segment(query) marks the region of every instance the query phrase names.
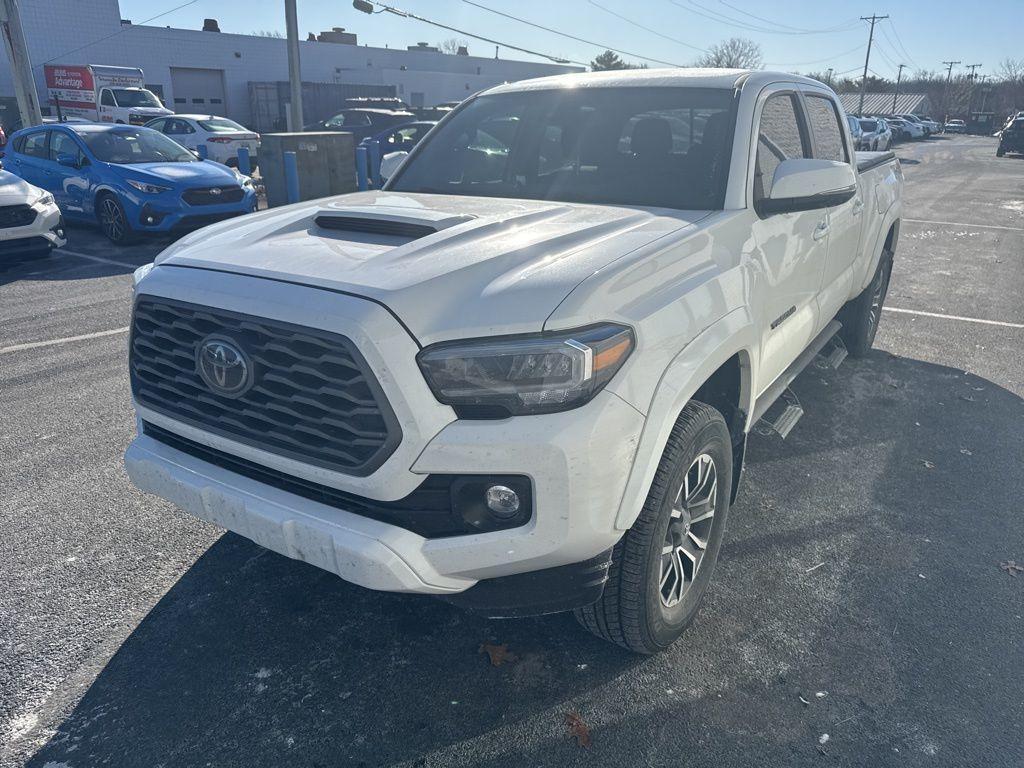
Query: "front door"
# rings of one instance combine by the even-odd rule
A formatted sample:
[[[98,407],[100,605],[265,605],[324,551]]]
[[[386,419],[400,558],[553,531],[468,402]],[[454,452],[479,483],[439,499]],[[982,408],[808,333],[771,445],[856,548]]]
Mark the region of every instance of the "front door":
[[[752,227],[760,285],[750,286],[751,300],[762,330],[760,363],[756,386],[757,394],[761,394],[799,355],[813,339],[819,327],[817,296],[823,277],[826,260],[829,224],[826,209],[768,215],[756,218]],[[759,97],[757,145],[752,194],[754,204],[769,194],[775,170],[781,162],[787,159],[812,157],[812,146],[798,93],[780,88]]]
[[[60,129],[52,129],[49,147],[49,160],[46,172],[51,181],[50,188],[58,205],[66,214],[83,215],[84,198],[89,188],[88,167],[89,162],[77,140],[71,134]],[[67,156],[75,159],[76,166],[62,165],[59,161],[60,156]]]

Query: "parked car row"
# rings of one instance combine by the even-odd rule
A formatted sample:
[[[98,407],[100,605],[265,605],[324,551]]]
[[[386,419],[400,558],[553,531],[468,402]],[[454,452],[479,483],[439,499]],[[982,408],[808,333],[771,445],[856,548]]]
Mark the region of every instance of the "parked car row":
[[[856,150],[871,151],[888,150],[894,142],[924,138],[942,132],[944,126],[926,117],[921,117],[911,114],[885,115],[858,115],[848,114],[847,117]],[[965,132],[966,128],[962,120],[950,122],[960,124],[960,130],[955,132]]]
[[[29,127],[16,132],[9,138],[3,160],[4,170],[44,192],[46,204],[55,204],[63,218],[98,224],[110,241],[121,246],[144,233],[168,233],[192,229],[255,210],[256,196],[251,178],[218,162],[200,158],[198,154],[153,128],[120,124],[70,123]],[[60,227],[59,237],[49,239],[53,247],[63,238],[63,219],[48,228]],[[23,189],[19,194],[31,194]]]

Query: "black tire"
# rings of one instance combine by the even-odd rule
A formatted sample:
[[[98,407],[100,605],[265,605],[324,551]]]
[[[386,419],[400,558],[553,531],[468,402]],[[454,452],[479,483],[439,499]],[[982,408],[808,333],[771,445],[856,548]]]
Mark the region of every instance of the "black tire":
[[[998,157],[1002,157],[1005,155],[1005,151],[1002,147],[998,147],[996,151],[996,156]]]
[[[608,582],[598,603],[575,610],[576,619],[593,634],[637,653],[653,654],[670,646],[695,618],[715,567],[725,530],[733,472],[730,434],[722,416],[715,408],[693,400],[683,410],[673,428],[646,501],[639,517],[614,548]],[[676,517],[673,510],[686,476],[704,465],[704,456],[710,458],[717,482],[714,498],[698,508],[713,511],[712,515],[681,512],[687,518]],[[689,587],[681,588],[678,601],[670,607],[663,598],[663,560],[668,566],[677,555],[663,552],[669,537],[701,552],[703,556],[689,564],[694,577],[688,582],[680,577],[679,584],[689,583]],[[696,542],[697,525],[711,524],[700,531],[705,534],[703,551]]]
[[[101,195],[96,201],[96,213],[101,229],[106,237],[116,245],[127,245],[133,242],[136,238],[123,207],[115,195],[109,192]]]
[[[866,355],[872,347],[880,321],[882,307],[888,290],[894,255],[889,251],[884,251],[872,280],[862,293],[845,305],[838,315],[842,327],[839,333],[850,355],[860,357]]]

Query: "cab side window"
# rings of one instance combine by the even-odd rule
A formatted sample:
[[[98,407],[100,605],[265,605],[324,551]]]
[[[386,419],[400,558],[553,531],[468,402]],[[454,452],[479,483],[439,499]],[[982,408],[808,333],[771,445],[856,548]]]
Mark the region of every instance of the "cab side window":
[[[807,107],[808,119],[814,138],[816,158],[844,162],[849,162],[846,146],[840,128],[840,120],[838,112],[833,101],[823,96],[808,94],[805,99]]]
[[[101,105],[105,106],[116,107],[117,105],[114,99],[113,93],[108,89],[103,89],[101,92]]]
[[[777,94],[768,98],[763,106],[759,125],[754,182],[754,202],[764,198],[770,190],[775,171],[780,163],[788,159],[811,157],[810,144],[801,123],[799,104],[794,94]]]

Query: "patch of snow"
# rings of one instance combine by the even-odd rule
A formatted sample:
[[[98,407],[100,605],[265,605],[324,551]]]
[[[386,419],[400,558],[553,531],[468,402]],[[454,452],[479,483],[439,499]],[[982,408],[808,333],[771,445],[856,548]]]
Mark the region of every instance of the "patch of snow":
[[[1012,201],[1007,201],[1001,205],[1002,208],[1008,210],[1024,214],[1024,200],[1010,200]]]
[[[7,725],[7,730],[12,741],[20,739],[35,727],[38,722],[38,715],[30,712],[12,718]]]

